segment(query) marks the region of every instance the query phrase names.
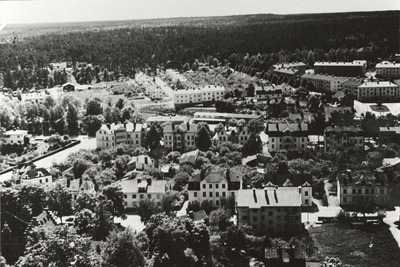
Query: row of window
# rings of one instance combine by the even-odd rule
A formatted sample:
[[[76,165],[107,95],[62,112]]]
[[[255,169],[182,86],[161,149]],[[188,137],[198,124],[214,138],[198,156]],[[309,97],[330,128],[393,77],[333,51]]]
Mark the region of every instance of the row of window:
[[[144,199],[145,198],[145,194],[138,194],[140,198],[140,199]],[[133,199],[136,199],[137,198],[137,194],[133,194],[131,195]],[[147,194],[147,198],[151,199],[152,197],[152,195],[151,194]],[[124,194],[124,197],[125,199],[129,197],[128,196],[127,194]],[[156,197],[158,199],[160,199],[160,194],[157,194]]]
[[[276,141],[282,142],[284,140],[281,138],[276,138]],[[306,141],[305,137],[302,137],[301,140],[301,142],[306,142]],[[275,142],[275,138],[272,137],[271,140],[271,142]],[[297,138],[296,138],[294,142],[297,141]]]
[[[213,188],[213,184],[211,182],[209,185],[209,189],[212,189]],[[214,187],[217,189],[219,189],[219,185],[217,182]],[[226,184],[223,183],[222,186],[223,190],[224,189],[226,188]],[[202,186],[203,190],[204,189],[206,188],[206,184],[204,183]]]
[[[372,189],[365,188],[364,193],[363,192],[363,190],[361,188],[357,189],[353,188],[351,192],[352,192],[352,194],[375,194],[375,189],[371,188]],[[346,188],[343,189],[343,195],[348,194],[348,192]],[[379,194],[384,194],[384,190],[382,187],[379,191]],[[376,192],[378,193],[378,189]]]

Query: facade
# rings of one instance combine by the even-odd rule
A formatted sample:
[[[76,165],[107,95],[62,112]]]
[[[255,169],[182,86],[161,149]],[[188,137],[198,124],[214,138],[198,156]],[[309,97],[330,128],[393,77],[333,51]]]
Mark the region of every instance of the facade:
[[[357,89],[356,99],[360,101],[369,102],[386,101],[391,102],[400,100],[400,91],[399,86],[389,81],[366,81],[358,86]]]
[[[356,60],[352,62],[315,62],[314,65],[314,73],[317,74],[326,74],[338,76],[357,77],[362,77],[365,75],[366,67],[366,60]]]
[[[166,180],[156,180],[136,178],[137,179],[125,179],[119,182],[118,183],[124,195],[124,204],[125,208],[131,209],[135,210],[139,205],[140,200],[150,199],[156,202],[159,207],[161,207],[161,202],[164,195],[168,189]]]
[[[124,124],[114,124],[109,125],[103,124],[101,128],[96,132],[96,140],[98,148],[104,148],[111,147],[115,146],[119,144],[129,144],[135,147],[142,146],[145,133],[145,128],[140,124],[133,123],[129,122]]]
[[[273,124],[267,123],[266,128],[266,132],[269,137],[268,149],[271,153],[271,151],[286,150],[291,149],[304,150],[307,148],[308,138],[308,123],[275,123]]]
[[[161,99],[168,96],[162,89],[161,87],[155,84],[149,84],[149,85],[145,87],[146,93],[150,98],[155,99]]]
[[[391,143],[395,143],[400,144],[400,127],[396,126],[398,127],[380,127],[379,130],[379,144],[381,145],[385,144],[386,145]]]
[[[46,98],[50,96],[50,95],[45,93],[45,91],[39,91],[41,92],[37,92],[31,93],[21,94],[21,102],[24,103],[29,102],[33,104],[43,104]]]
[[[200,88],[202,95],[202,102],[214,102],[218,100],[224,99],[225,89],[223,86],[206,85],[201,88]]]
[[[340,85],[341,90],[344,92],[346,92],[353,95],[357,95],[357,88],[363,83],[364,79],[360,78],[351,78],[346,81],[342,82]]]
[[[355,204],[360,201],[365,202],[372,202],[383,206],[387,205],[387,195],[388,187],[386,181],[378,174],[374,177],[364,178],[366,177],[360,177],[357,179],[351,177],[351,173],[348,173],[338,178],[337,184],[337,188],[339,204],[344,206],[349,205]]]
[[[193,117],[196,119],[206,119],[204,120],[211,119],[217,119],[224,120],[227,122],[231,119],[233,118],[237,120],[243,119],[246,121],[248,121],[252,119],[257,119],[262,117],[261,115],[249,114],[244,114],[228,113],[208,112],[195,112]]]
[[[287,188],[267,187],[263,189],[247,189],[239,190],[236,203],[237,213],[237,224],[240,226],[247,225],[253,228],[254,231],[263,233],[267,232],[271,233],[280,232],[298,232],[302,230],[301,213],[301,188]]]
[[[321,92],[328,92],[326,91],[336,92],[341,89],[341,84],[349,79],[346,77],[340,77],[324,74],[305,74],[301,76],[301,79],[306,81],[308,82],[312,82],[316,90],[320,91]]]
[[[362,129],[358,127],[353,126],[345,127],[347,126],[339,127],[330,127],[325,128],[324,139],[324,143],[325,151],[340,150],[351,147],[360,148],[364,148],[364,133]]]
[[[10,130],[5,132],[2,138],[2,143],[5,145],[23,145],[25,137],[28,135],[28,131],[24,130]]]
[[[149,117],[146,121],[147,127],[151,127],[153,125],[167,123],[179,124],[186,123],[189,121],[189,117],[185,116],[152,116],[154,117]]]
[[[197,132],[197,125],[186,122],[188,123],[183,123],[179,125],[175,125],[174,123],[166,124],[163,128],[163,133],[164,147],[167,148],[178,151],[184,151],[195,147],[195,139]]]
[[[376,75],[380,75],[387,78],[396,78],[400,77],[400,63],[393,62],[393,63],[388,61],[384,61],[380,63],[377,63],[375,68],[376,70]]]
[[[222,198],[236,197],[238,191],[242,186],[242,179],[237,175],[231,174],[230,169],[213,169],[206,172],[199,172],[193,175],[190,179],[188,185],[188,198],[189,202],[197,202],[200,204],[204,201],[210,201],[214,207],[220,207]]]
[[[281,86],[269,85],[271,86],[265,85],[266,86],[262,85],[263,86],[256,86],[255,89],[255,96],[258,102],[259,101],[265,101],[277,98],[282,98],[282,91]]]
[[[174,92],[174,102],[175,106],[181,106],[194,104],[207,103],[212,103],[216,101],[224,98],[225,88],[222,86],[207,85],[199,88],[197,87],[193,87],[184,89],[176,90]]]
[[[287,79],[291,79],[289,78],[300,76],[305,73],[305,69],[301,68],[302,69],[299,69],[295,67],[278,67],[273,70],[273,74],[277,75],[279,77],[286,77]]]

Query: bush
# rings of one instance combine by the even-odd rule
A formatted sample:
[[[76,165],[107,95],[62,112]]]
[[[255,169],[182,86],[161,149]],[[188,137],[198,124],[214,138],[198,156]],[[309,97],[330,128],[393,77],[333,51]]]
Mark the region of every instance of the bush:
[[[343,224],[349,224],[351,221],[350,214],[347,212],[342,210],[337,214],[336,218],[337,222]]]
[[[328,200],[328,198],[326,194],[324,194],[321,200],[322,201],[322,205],[324,206],[328,206],[329,205]]]

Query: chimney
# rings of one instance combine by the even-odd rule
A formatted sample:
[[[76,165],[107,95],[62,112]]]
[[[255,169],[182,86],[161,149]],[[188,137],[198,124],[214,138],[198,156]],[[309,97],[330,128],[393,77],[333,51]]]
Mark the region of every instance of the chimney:
[[[270,205],[270,201],[269,200],[267,188],[264,188],[264,193],[267,205]]]
[[[276,192],[278,188],[278,186],[275,186],[274,189],[274,194],[275,202],[278,203],[278,201],[277,192]]]
[[[302,191],[302,186],[298,186],[298,191],[300,195]]]
[[[254,202],[257,203],[257,200],[256,191],[253,187],[253,194]]]
[[[230,170],[228,167],[226,170],[226,178],[229,183],[230,181]]]
[[[276,128],[279,133],[279,123],[277,121],[276,126]]]
[[[188,121],[187,123],[187,131],[191,130],[190,129],[190,125]]]
[[[151,178],[147,178],[147,185],[150,186],[151,186],[152,182],[152,179]]]

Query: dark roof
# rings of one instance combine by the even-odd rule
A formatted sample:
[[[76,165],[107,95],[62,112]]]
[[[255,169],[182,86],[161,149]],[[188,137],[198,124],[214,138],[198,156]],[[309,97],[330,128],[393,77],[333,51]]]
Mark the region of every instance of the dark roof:
[[[360,127],[352,126],[336,126],[334,127],[330,126],[325,129],[325,132],[363,132],[363,131]]]
[[[199,221],[208,219],[208,217],[205,211],[203,210],[199,210],[201,211],[193,212],[193,221]]]
[[[286,173],[279,173],[275,174],[271,173],[266,174],[266,183],[271,183],[278,186],[282,187],[289,186],[303,186],[306,182],[311,185],[312,181],[312,175],[309,173],[292,173],[288,172]]]
[[[340,184],[349,185],[371,186],[384,186],[388,184],[387,177],[383,172],[379,172],[379,169],[376,174],[370,173],[362,175],[353,174],[349,173],[348,174],[344,173],[340,175],[338,175],[338,177]],[[351,176],[351,180],[349,176],[349,174]]]
[[[27,172],[28,178],[34,178],[48,176],[52,175],[46,170],[47,169],[42,168],[37,168],[30,170]],[[40,175],[41,174],[43,175]]]

